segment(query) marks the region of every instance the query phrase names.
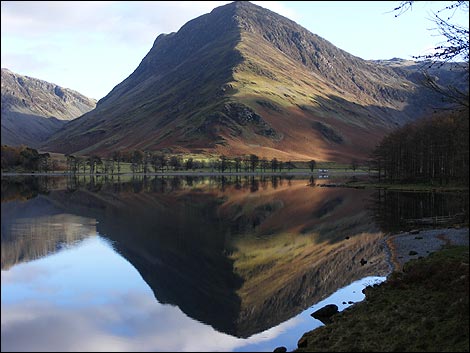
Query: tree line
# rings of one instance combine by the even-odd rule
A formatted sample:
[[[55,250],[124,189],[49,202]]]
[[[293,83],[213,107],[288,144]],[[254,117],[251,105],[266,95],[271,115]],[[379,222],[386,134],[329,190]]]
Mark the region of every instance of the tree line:
[[[5,145],[1,145],[1,169],[4,170],[37,171],[46,172],[58,169],[58,161],[51,158],[50,153],[39,153],[36,149],[25,146],[14,147]]]
[[[132,173],[140,173],[176,171],[187,170],[210,169],[211,171],[226,172],[226,171],[233,172],[254,172],[257,170],[264,172],[269,171],[276,172],[289,171],[297,167],[291,160],[286,162],[273,158],[270,160],[253,154],[231,158],[224,155],[207,160],[198,160],[191,157],[187,158],[183,158],[183,156],[166,154],[162,152],[154,152],[148,151],[135,150],[131,151],[114,151],[106,160],[96,155],[86,157],[66,155],[67,163],[67,170],[72,173],[83,172],[88,168],[90,174],[99,173],[110,174],[121,173],[123,163],[129,164]],[[312,173],[316,165],[316,160],[312,160],[307,163]]]
[[[125,162],[132,173],[140,173],[178,171],[190,171],[208,169],[213,172],[253,172],[257,171],[264,172],[268,171],[275,172],[290,171],[298,166],[292,161],[283,161],[276,158],[269,159],[252,154],[234,157],[228,157],[223,155],[205,160],[196,159],[192,157],[185,158],[181,155],[168,154],[160,151],[155,152],[136,150],[115,151],[106,157],[101,157],[97,155],[85,156],[65,154],[65,166],[61,165],[57,159],[52,159],[49,153],[40,153],[35,149],[26,146],[14,147],[3,145],[1,152],[1,166],[3,171],[34,171],[45,172],[63,170],[73,174],[79,173],[84,174],[120,174]],[[301,163],[306,165],[313,172],[317,164],[315,160]]]
[[[406,182],[417,183],[426,182],[443,184],[458,183],[468,184],[469,168],[469,132],[468,109],[466,111],[441,113],[436,116],[405,125],[385,137],[372,153],[371,160],[371,169],[375,170],[380,181],[393,182]]]

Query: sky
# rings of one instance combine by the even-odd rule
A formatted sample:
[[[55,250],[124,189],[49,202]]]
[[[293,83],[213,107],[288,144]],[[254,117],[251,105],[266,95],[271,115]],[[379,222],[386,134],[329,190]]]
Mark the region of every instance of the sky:
[[[33,1],[1,1],[1,66],[19,74],[33,77],[75,90],[91,98],[100,99],[131,74],[151,48],[156,37],[162,33],[175,32],[189,20],[209,12],[214,8],[229,3],[229,1]],[[256,4],[269,9],[293,20],[310,31],[322,37],[341,49],[366,60],[400,58],[407,59],[428,53],[444,40],[434,29],[435,25],[431,20],[432,14],[448,5],[449,1],[432,1],[416,2],[410,10],[395,18],[393,10],[401,1],[251,1]],[[468,12],[456,11],[451,21],[468,27]]]

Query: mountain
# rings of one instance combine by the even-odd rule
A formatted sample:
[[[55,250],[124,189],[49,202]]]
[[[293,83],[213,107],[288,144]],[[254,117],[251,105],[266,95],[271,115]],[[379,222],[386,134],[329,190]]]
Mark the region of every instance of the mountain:
[[[96,109],[75,120],[51,137],[43,147],[50,151],[85,154],[95,153],[104,155],[118,149],[164,150],[174,152],[213,153],[229,155],[238,155],[252,153],[269,158],[349,161],[353,158],[364,158],[383,136],[394,128],[429,113],[442,104],[437,96],[420,84],[422,77],[417,64],[404,62],[393,66],[389,62],[367,61],[349,54],[285,17],[245,1],[237,1],[215,9],[210,13],[189,21],[176,33],[162,34],[157,37],[151,49],[134,72],[97,103]],[[435,74],[445,73],[446,80],[454,81],[460,74],[449,70],[436,70]]]
[[[86,97],[75,91],[38,79],[14,73],[7,69],[1,68],[1,136],[2,144],[17,146],[23,144],[37,149],[46,139],[50,135],[64,126],[66,122],[92,110],[96,105],[96,101]]]

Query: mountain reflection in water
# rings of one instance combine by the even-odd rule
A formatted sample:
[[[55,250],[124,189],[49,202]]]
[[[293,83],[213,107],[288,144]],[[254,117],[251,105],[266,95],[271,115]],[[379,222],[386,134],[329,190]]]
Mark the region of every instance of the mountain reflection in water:
[[[366,190],[318,187],[315,180],[243,177],[204,178],[182,177],[157,177],[125,180],[84,178],[34,178],[17,183],[12,179],[2,179],[2,271],[17,264],[44,256],[96,233],[109,240],[115,250],[135,268],[149,286],[159,303],[175,305],[188,316],[233,336],[248,337],[284,322],[343,287],[366,276],[385,276],[390,270],[382,240],[383,234],[376,222],[377,214],[369,210],[376,193]],[[367,265],[361,265],[361,259],[367,259]]]

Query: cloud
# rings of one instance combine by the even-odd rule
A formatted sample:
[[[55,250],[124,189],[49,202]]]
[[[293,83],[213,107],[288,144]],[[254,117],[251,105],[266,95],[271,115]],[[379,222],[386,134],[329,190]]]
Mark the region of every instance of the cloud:
[[[8,63],[15,63],[16,70],[15,72],[19,74],[28,75],[32,71],[38,71],[50,68],[51,63],[35,55],[27,53],[10,53],[2,51],[1,58],[1,68],[10,68]]]
[[[109,302],[96,305],[69,307],[59,306],[52,302],[25,301],[12,305],[2,305],[1,327],[1,351],[30,351],[34,350],[49,351],[210,351],[218,350],[228,351],[251,344],[266,342],[274,338],[296,324],[296,318],[285,323],[247,339],[242,339],[218,332],[211,327],[189,318],[175,306],[159,304],[153,297],[136,292],[128,292],[115,297]]]
[[[39,37],[45,34],[55,33],[86,28],[92,28],[96,30],[106,29],[112,19],[106,15],[106,9],[114,5],[113,1],[109,3],[96,1],[84,2],[57,2],[37,1],[33,2],[13,1],[9,2],[2,2],[2,11],[1,15],[2,31],[12,32],[18,35],[23,35],[33,37]]]
[[[6,285],[21,284],[25,282],[29,282],[41,280],[41,278],[46,278],[51,275],[51,270],[43,266],[33,265],[35,264],[29,264],[28,266],[24,266],[18,265],[14,274],[10,271],[1,270],[1,281],[2,285]]]
[[[299,17],[299,15],[297,12],[283,4],[282,2],[278,1],[251,1],[255,4],[262,7],[266,8],[283,16],[295,21],[298,21]]]
[[[157,2],[121,1],[102,2],[98,1],[50,2],[20,2],[2,2],[2,37],[11,35],[36,39],[50,36],[55,37],[62,34],[81,33],[86,36],[95,36],[100,35],[108,38],[118,38],[136,41],[148,40],[152,41],[161,33],[176,31],[185,23],[194,18],[210,11],[215,7],[228,3],[224,1],[178,2],[169,1]]]
[[[90,97],[98,99],[104,96],[116,85],[131,74],[151,48],[155,39],[159,34],[178,31],[188,21],[210,12],[216,7],[229,3],[231,1],[161,1],[157,2],[137,1],[77,1],[67,2],[45,1],[3,1],[1,5],[1,37],[2,67],[6,67],[15,72],[45,80],[77,91]],[[296,19],[295,13],[277,0],[256,3],[290,18]]]

